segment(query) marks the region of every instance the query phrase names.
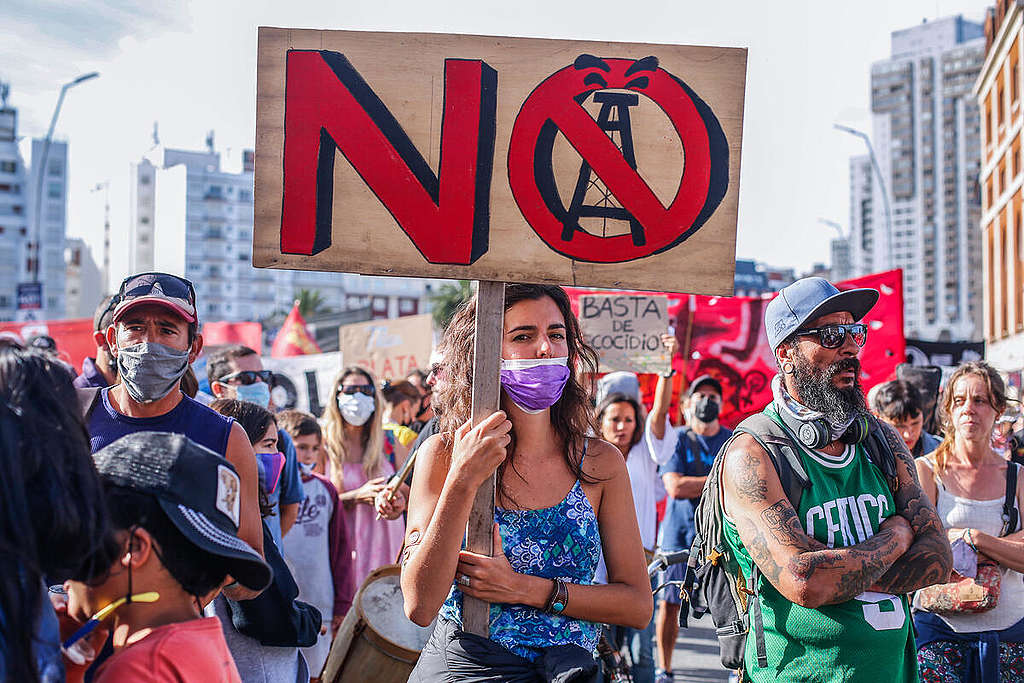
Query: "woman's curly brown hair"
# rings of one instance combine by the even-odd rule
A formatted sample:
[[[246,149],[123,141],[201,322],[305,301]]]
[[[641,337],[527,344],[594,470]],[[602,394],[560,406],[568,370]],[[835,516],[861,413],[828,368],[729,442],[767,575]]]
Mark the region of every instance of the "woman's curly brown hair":
[[[598,363],[596,352],[585,343],[567,294],[561,287],[549,285],[505,284],[504,311],[521,301],[548,297],[557,305],[565,321],[569,368],[573,370],[559,399],[550,409],[551,422],[561,442],[566,462],[573,474],[585,484],[597,481],[584,473],[581,466],[586,435],[594,433],[589,393],[581,380],[597,371]],[[471,417],[471,394],[473,375],[476,311],[476,294],[457,310],[446,330],[439,347],[444,367],[444,380],[435,388],[434,400],[440,409],[440,434],[450,452],[455,431]],[[515,451],[516,439],[513,430],[505,461],[498,469],[499,493],[508,501],[513,502],[501,483],[505,469]],[[502,390],[502,402],[508,399]]]

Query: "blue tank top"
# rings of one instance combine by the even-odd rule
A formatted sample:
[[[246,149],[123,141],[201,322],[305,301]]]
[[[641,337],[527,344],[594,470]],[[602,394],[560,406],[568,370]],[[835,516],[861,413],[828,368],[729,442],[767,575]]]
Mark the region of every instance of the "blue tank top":
[[[515,572],[547,578],[559,578],[567,582],[585,585],[591,585],[602,553],[602,547],[596,515],[578,479],[565,498],[555,506],[536,510],[511,510],[495,507],[495,520],[499,525],[505,555]],[[539,649],[564,644],[575,644],[591,652],[595,651],[600,635],[599,624],[559,615],[549,614],[535,608],[518,604],[492,604],[490,608],[490,638],[516,654],[532,661],[542,654]],[[461,625],[462,592],[454,585],[440,611],[440,616]]]
[[[222,415],[185,395],[171,411],[163,415],[146,418],[130,417],[117,412],[111,404],[108,396],[110,388],[100,390],[99,400],[92,411],[88,424],[91,446],[94,453],[125,435],[141,431],[165,432],[181,434],[225,458],[233,419]]]

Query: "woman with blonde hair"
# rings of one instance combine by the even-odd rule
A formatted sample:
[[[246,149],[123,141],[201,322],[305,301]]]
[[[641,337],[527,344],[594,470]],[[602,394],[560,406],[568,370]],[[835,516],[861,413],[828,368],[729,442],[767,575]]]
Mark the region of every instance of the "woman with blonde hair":
[[[387,480],[395,470],[384,454],[382,427],[381,404],[373,377],[363,368],[351,365],[340,372],[333,385],[333,400],[327,402],[323,420],[323,445],[328,458],[328,477],[340,493],[340,499],[345,508],[349,539],[354,549],[354,577],[357,588],[371,571],[381,566],[394,563],[402,544],[404,525],[401,519],[377,519],[374,503],[376,495],[384,489]]]
[[[915,460],[922,488],[935,504],[954,550],[954,574],[949,581],[976,577],[989,588],[998,580],[998,597],[994,606],[983,611],[968,611],[944,597],[946,588],[935,598],[929,594],[934,588],[917,593],[914,618],[917,633],[918,661],[922,683],[954,683],[962,681],[989,683],[1024,680],[1024,573],[1024,538],[1019,515],[1024,497],[1024,479],[1018,471],[1019,466],[1001,457],[992,447],[995,422],[1008,406],[1005,384],[999,374],[986,362],[976,361],[961,364],[950,378],[942,403],[943,439],[935,452]],[[982,577],[983,566],[994,562],[995,567],[983,569],[990,580]]]
[[[461,306],[447,329],[440,350],[445,360],[446,382],[434,396],[441,415],[441,431],[423,444],[414,473],[401,581],[406,613],[415,623],[427,625],[437,616],[437,624],[409,681],[533,680],[542,671],[546,680],[589,680],[596,672],[594,654],[602,622],[641,629],[650,622],[653,604],[626,467],[621,453],[608,443],[588,436],[592,431],[589,396],[580,378],[596,369],[596,355],[584,342],[565,291],[556,286],[506,285],[501,347],[501,408],[473,427],[470,418],[476,298]],[[475,492],[495,472],[497,481],[493,533],[493,557],[460,550]],[[489,639],[462,632],[463,596],[491,602]],[[607,567],[607,585],[594,585],[594,574],[602,555]]]

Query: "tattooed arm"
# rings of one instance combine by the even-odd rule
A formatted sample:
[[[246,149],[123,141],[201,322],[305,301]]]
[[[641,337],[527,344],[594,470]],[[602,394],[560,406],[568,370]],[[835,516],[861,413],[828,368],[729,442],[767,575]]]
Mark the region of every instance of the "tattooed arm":
[[[898,486],[894,496],[897,513],[905,518],[909,523],[914,535],[914,541],[910,547],[889,569],[878,581],[874,587],[877,591],[897,594],[910,592],[931,585],[947,581],[952,567],[952,556],[949,542],[933,503],[922,489],[913,459],[902,439],[891,426],[882,423],[883,431],[887,440],[897,457]]]
[[[764,576],[790,601],[808,608],[844,602],[869,589],[907,549],[913,539],[909,524],[901,515],[895,515],[885,520],[876,534],[862,543],[844,548],[828,548],[805,533],[792,506],[785,495],[769,455],[750,436],[744,435],[735,440],[725,456],[723,489],[725,512],[734,522],[744,545]]]

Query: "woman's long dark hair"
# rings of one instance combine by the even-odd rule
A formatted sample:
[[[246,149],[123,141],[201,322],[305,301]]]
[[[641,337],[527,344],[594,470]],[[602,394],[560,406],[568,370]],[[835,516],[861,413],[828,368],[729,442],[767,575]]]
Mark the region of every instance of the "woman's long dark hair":
[[[38,681],[38,671],[32,646],[45,596],[40,593],[44,581],[55,583],[70,579],[87,580],[108,567],[98,565],[112,539],[100,480],[92,459],[88,432],[81,416],[71,373],[64,364],[44,352],[0,347],[0,615],[0,641],[4,642],[6,676],[13,681]]]
[[[596,372],[598,365],[596,353],[585,343],[567,294],[561,287],[549,285],[506,284],[504,311],[522,301],[550,298],[559,309],[565,322],[569,367],[572,371],[560,398],[550,409],[551,423],[561,443],[565,460],[571,472],[584,483],[596,482],[581,468],[586,436],[594,432],[590,409],[590,396],[582,381],[585,376]],[[439,349],[445,365],[445,380],[434,392],[440,409],[440,431],[449,447],[456,430],[471,416],[471,396],[475,339],[476,305],[477,298],[476,294],[459,307],[446,330]],[[513,502],[502,482],[505,470],[515,449],[516,439],[513,430],[505,461],[498,469],[499,493],[508,501]]]

